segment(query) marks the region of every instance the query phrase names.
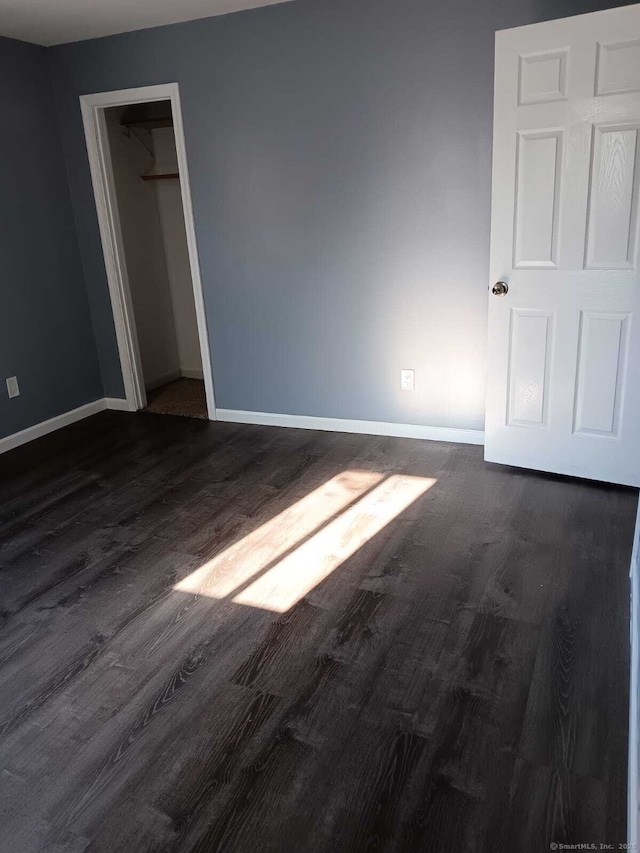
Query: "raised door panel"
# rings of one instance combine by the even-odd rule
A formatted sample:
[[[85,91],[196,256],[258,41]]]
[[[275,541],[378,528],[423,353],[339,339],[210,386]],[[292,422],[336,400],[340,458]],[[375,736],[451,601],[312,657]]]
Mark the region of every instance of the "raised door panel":
[[[639,177],[637,172],[638,126],[594,127],[592,174],[589,193],[589,218],[585,266],[589,269],[629,269],[634,267],[637,236],[638,192]]]
[[[612,43],[599,43],[597,50],[596,95],[611,94],[640,91],[640,39]]]
[[[623,404],[622,395],[626,365],[629,315],[620,313],[582,312],[580,322],[577,386],[574,425],[574,432],[614,438],[618,436]]]
[[[509,359],[509,383],[507,423],[512,426],[535,428],[544,428],[548,426],[549,410],[549,373],[553,332],[553,315],[542,312],[513,309],[511,313]]]
[[[556,269],[558,262],[558,215],[560,196],[562,133],[558,132],[524,132],[518,134],[516,183],[516,212],[514,234],[514,268],[531,268]]]
[[[519,70],[518,101],[519,105],[537,104],[566,99],[568,50],[561,50],[523,55],[519,56]]]

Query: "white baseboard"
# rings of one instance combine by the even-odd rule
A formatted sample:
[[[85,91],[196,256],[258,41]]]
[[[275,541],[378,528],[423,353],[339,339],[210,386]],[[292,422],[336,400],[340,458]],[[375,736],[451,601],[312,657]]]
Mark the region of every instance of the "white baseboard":
[[[182,368],[181,371],[181,376],[185,378],[203,380],[204,375],[202,369],[194,369]]]
[[[477,430],[469,430],[391,423],[289,415],[219,409],[215,412],[219,421],[352,433],[433,440],[473,444],[483,444],[484,432]],[[0,440],[0,454],[106,409],[120,411],[132,411],[126,399],[116,398],[102,398],[30,427]]]
[[[639,797],[638,797],[640,746],[640,708],[639,704],[640,676],[640,506],[639,508],[636,526],[630,573],[631,605],[630,609],[631,615],[630,633],[631,651],[629,721],[628,786],[627,805],[627,841],[630,849],[637,850],[638,841]]]
[[[36,424],[21,431],[0,439],[0,454],[8,451],[62,428],[107,409],[121,411],[132,411],[126,399],[114,398],[101,398],[43,422]]]
[[[484,431],[472,430],[393,423],[293,415],[267,413],[222,409],[217,409],[216,414],[219,421],[330,431],[443,441],[481,445],[484,443]]]
[[[135,411],[135,408],[132,408],[126,399],[118,398],[104,398],[105,406],[106,409],[120,411]]]
[[[102,398],[40,423],[39,423],[6,437],[0,439],[0,453],[6,452],[45,435],[88,417],[106,409],[106,400]]]
[[[152,391],[164,385],[182,378],[186,378],[203,380],[203,369],[180,368],[167,373],[144,385],[147,391]]]
[[[145,382],[145,388],[147,391],[151,391],[182,377],[182,373],[180,369],[176,369],[160,376],[149,382]]]

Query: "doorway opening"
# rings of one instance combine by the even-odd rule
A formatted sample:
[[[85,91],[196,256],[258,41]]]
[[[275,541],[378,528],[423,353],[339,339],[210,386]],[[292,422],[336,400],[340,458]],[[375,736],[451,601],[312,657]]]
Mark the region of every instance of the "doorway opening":
[[[128,410],[215,419],[210,350],[198,263],[177,84],[81,97],[81,102],[95,194]]]

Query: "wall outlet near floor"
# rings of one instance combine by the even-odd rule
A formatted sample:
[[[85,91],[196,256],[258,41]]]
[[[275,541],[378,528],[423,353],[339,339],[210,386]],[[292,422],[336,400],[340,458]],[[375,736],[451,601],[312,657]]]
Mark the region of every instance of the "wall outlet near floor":
[[[8,395],[9,398],[14,398],[19,396],[20,392],[17,377],[13,376],[6,379],[6,383]]]
[[[415,369],[401,369],[401,389],[405,391],[415,391]]]

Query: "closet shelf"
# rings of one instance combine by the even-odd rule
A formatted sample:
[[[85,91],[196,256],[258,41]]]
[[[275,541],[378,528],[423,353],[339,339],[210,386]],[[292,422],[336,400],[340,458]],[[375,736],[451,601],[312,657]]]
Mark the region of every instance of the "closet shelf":
[[[179,179],[179,173],[166,173],[164,174],[145,174],[141,176],[144,181],[160,180]]]

